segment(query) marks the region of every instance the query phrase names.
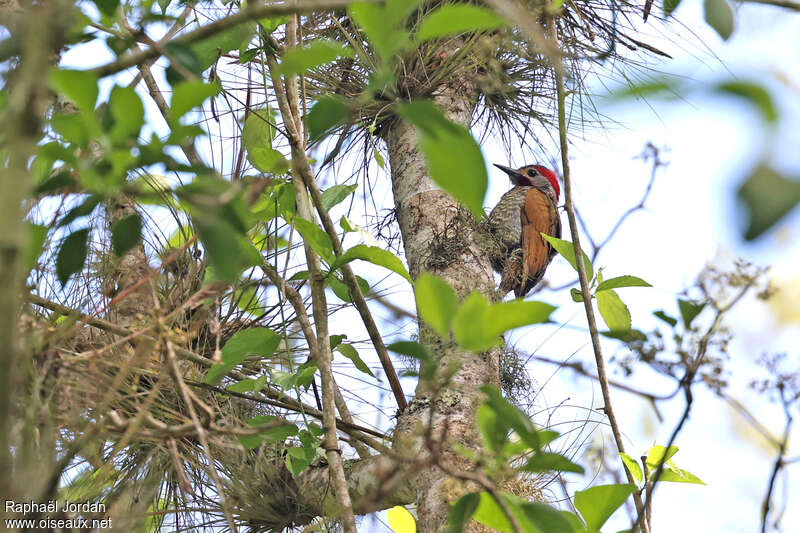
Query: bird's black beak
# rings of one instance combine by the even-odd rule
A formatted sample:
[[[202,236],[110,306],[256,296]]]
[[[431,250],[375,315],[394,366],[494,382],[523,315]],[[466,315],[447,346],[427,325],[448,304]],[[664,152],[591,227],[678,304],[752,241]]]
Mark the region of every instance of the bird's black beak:
[[[523,176],[516,170],[506,166],[498,164],[494,164],[494,166],[505,172],[511,180],[515,185],[521,185],[525,183]]]

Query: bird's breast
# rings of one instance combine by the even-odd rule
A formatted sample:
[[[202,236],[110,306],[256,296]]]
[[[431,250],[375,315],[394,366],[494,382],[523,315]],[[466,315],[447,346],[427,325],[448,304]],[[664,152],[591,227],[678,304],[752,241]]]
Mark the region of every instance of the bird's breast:
[[[493,209],[488,217],[488,221],[491,228],[496,237],[507,247],[512,249],[521,247],[521,208],[525,200],[527,193],[533,188],[526,186],[515,186],[503,195],[498,203]]]

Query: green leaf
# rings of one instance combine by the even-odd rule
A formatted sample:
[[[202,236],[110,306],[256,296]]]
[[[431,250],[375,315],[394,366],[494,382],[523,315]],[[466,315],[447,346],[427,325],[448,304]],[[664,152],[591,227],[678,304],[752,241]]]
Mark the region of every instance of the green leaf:
[[[331,288],[336,296],[342,300],[351,304],[352,300],[348,287],[336,274],[331,274],[326,277],[325,281],[327,285]]]
[[[690,328],[693,321],[707,305],[707,302],[696,302],[687,300],[679,299],[678,302],[679,309],[683,320],[684,326],[688,329]]]
[[[192,109],[198,107],[207,99],[220,93],[221,86],[216,83],[207,84],[201,80],[191,80],[176,85],[173,89],[173,95],[171,101],[170,120],[174,122],[183,116]]]
[[[627,499],[637,488],[632,484],[613,484],[592,487],[583,491],[576,491],[574,498],[574,505],[581,514],[589,530],[599,530],[608,519]]]
[[[746,224],[743,230],[744,240],[751,241],[760,236],[779,221],[800,202],[800,176],[793,179],[788,178],[766,164],[762,164],[741,184],[737,192],[739,200],[743,203],[747,213]]]
[[[247,286],[244,288],[235,290],[233,298],[238,309],[256,316],[263,308],[259,300],[256,288],[252,286]]]
[[[255,435],[239,436],[237,440],[247,449],[254,449],[262,443],[283,442],[289,437],[297,435],[299,431],[295,425],[285,421],[281,421],[279,425],[273,426]],[[267,425],[274,421],[276,417],[268,415],[262,415],[251,418],[247,423],[250,427],[255,427]]]
[[[133,213],[118,220],[112,225],[111,232],[111,238],[112,248],[114,252],[118,257],[122,257],[125,253],[132,248],[139,242],[141,237],[142,223],[141,216],[137,213]]]
[[[316,39],[307,46],[300,48],[294,48],[289,50],[282,56],[280,65],[278,67],[277,72],[284,75],[301,73],[307,70],[327,63],[339,57],[352,57],[354,53],[353,49],[348,47],[344,47],[339,43],[325,39]]]
[[[676,8],[680,5],[681,0],[663,0],[663,9],[664,13],[668,16],[672,14]]]
[[[598,286],[596,290],[597,292],[605,290],[626,287],[652,287],[652,285],[638,277],[627,275],[625,275],[602,281]]]
[[[575,516],[575,520],[579,521],[578,517],[570,513],[560,511],[550,505],[538,502],[520,502],[518,508],[522,510],[524,516],[535,528],[534,530],[526,529],[526,531],[535,531],[535,533],[573,533],[578,530],[573,527],[574,522],[570,520],[569,515]]]
[[[70,172],[65,170],[66,171],[61,171],[49,177],[36,186],[34,190],[34,195],[46,194],[56,191],[61,191],[65,189],[77,188],[75,180]]]
[[[317,426],[310,424],[308,430],[300,430],[298,437],[302,445],[301,447],[295,446],[289,447],[287,451],[286,460],[287,467],[295,477],[308,467],[316,457],[320,441],[312,434]]]
[[[420,361],[420,378],[429,380],[434,377],[436,369],[436,364],[425,347],[417,342],[411,341],[398,341],[387,346],[388,350]]]
[[[285,174],[289,168],[289,163],[281,152],[270,147],[259,147],[248,151],[247,156],[249,162],[257,169],[262,172],[277,174]]]
[[[295,477],[301,473],[311,464],[311,460],[308,459],[304,448],[298,447],[292,447],[287,450],[286,457],[286,465],[289,470]]]
[[[570,472],[584,474],[584,468],[574,463],[564,456],[557,453],[540,451],[534,454],[524,465],[521,470],[529,472],[547,472],[551,471]]]
[[[295,382],[298,387],[302,387],[306,389],[310,386],[318,369],[317,365],[310,362],[307,362],[299,368],[295,375]]]
[[[458,306],[458,300],[455,292],[446,281],[436,276],[423,271],[416,281],[414,289],[418,312],[421,318],[427,323],[443,338],[447,338],[455,314]]]
[[[387,21],[396,26],[404,22],[407,18],[417,7],[421,0],[386,0],[384,8],[384,15]]]
[[[479,431],[486,446],[490,451],[498,451],[504,446],[508,439],[508,426],[499,420],[498,413],[488,405],[484,403],[479,406],[476,412],[476,420]]]
[[[454,338],[460,347],[473,351],[484,351],[500,343],[501,339],[497,336],[490,335],[484,327],[488,308],[488,304],[484,296],[475,290],[460,305],[453,319],[452,328]]]
[[[245,44],[251,41],[255,32],[255,27],[250,24],[239,24],[232,28],[216,34],[193,45],[191,49],[196,56],[199,62],[201,72],[206,70],[217,61],[221,54],[226,54],[233,50],[237,50]]]
[[[489,335],[500,335],[512,329],[534,324],[548,322],[552,313],[557,307],[542,302],[517,300],[490,305],[487,310],[485,326]]]
[[[408,510],[401,506],[395,506],[387,511],[387,519],[390,527],[394,533],[416,533],[416,523],[414,518]]]
[[[27,240],[25,249],[24,266],[26,273],[36,266],[44,247],[49,229],[49,227],[40,225],[32,224],[26,222],[25,224],[27,231]]]
[[[183,43],[172,41],[163,46],[170,61],[170,65],[167,69],[165,74],[168,82],[173,86],[187,80],[185,72],[200,77],[203,71],[207,69],[213,61],[207,64],[200,58],[195,50],[198,45],[193,48]]]
[[[290,15],[278,15],[280,16],[262,18],[258,20],[259,24],[268,32],[266,33],[271,33],[277,29],[281,25],[287,23],[290,19]]]
[[[565,518],[572,528],[573,533],[589,533],[586,529],[585,525],[581,519],[578,515],[572,512],[564,511],[560,511],[560,514]]]
[[[665,322],[669,324],[671,327],[675,327],[677,324],[677,320],[664,312],[663,310],[653,312],[653,315]]]
[[[246,119],[242,131],[242,143],[247,150],[266,147],[270,147],[276,135],[276,129],[273,122],[273,114],[270,107],[264,107],[251,110]]]
[[[477,292],[472,292],[464,301],[455,313],[452,325],[453,334],[455,339],[461,347],[474,351],[484,351],[500,343],[502,334],[511,329],[537,323],[546,322],[555,307],[541,302],[532,302],[517,300],[496,304],[490,306],[483,295]]]
[[[716,87],[716,91],[720,93],[733,95],[744,99],[755,107],[766,121],[771,123],[776,122],[779,117],[777,109],[770,94],[763,85],[756,82],[743,81],[737,80],[732,80],[721,83]]]
[[[81,110],[87,113],[93,111],[98,94],[98,79],[96,75],[88,71],[68,70],[61,69],[50,71],[49,80],[51,87],[64,95],[71,101]]]
[[[448,528],[446,531],[449,533],[461,532],[469,519],[472,517],[480,502],[481,498],[479,493],[469,493],[459,498],[453,505],[448,515]]]
[[[81,147],[85,147],[89,139],[89,130],[85,115],[70,113],[55,113],[51,118],[50,123],[54,131],[60,135],[64,139]]]
[[[619,454],[624,464],[627,469],[636,480],[641,483],[643,477],[643,473],[641,468],[638,462],[629,455],[621,451]]]
[[[88,249],[87,244],[89,229],[82,229],[72,233],[62,241],[59,250],[56,260],[56,271],[57,277],[63,287],[71,275],[81,270],[85,262]]]
[[[266,376],[262,376],[256,379],[245,379],[231,384],[226,387],[226,390],[237,393],[258,392],[262,390],[266,383]]]
[[[572,242],[550,236],[544,233],[541,233],[542,238],[549,242],[554,249],[567,260],[576,272],[578,271],[577,263],[575,259],[574,247]],[[594,276],[593,267],[591,261],[582,249],[582,251],[584,258],[584,267],[588,281],[592,280]]]
[[[144,123],[144,108],[140,98],[132,87],[127,87],[115,86],[111,92],[109,100],[109,107],[111,115],[114,119],[114,123],[110,133],[112,142],[117,143],[121,143],[130,139],[136,140]]]
[[[665,447],[661,445],[654,445],[648,452],[646,460],[647,465],[652,469],[655,469],[661,461],[667,461],[673,457],[680,449],[676,446],[670,446],[668,452]]]
[[[350,16],[366,33],[375,50],[382,59],[387,60],[409,43],[409,36],[408,32],[396,29],[399,21],[392,16],[392,11],[382,6],[363,3],[349,4],[348,11]],[[405,4],[413,6],[413,1]]]
[[[511,524],[502,509],[491,495],[485,492],[481,492],[479,503],[472,516],[473,519],[486,526],[505,533],[512,533],[513,529]]]
[[[330,335],[329,338],[329,342],[331,350],[335,349],[343,340],[347,338],[347,335],[339,334],[335,335]]]
[[[347,263],[357,259],[367,261],[379,266],[386,268],[402,276],[411,283],[413,281],[399,258],[390,252],[379,247],[366,245],[363,244],[354,246],[338,257],[331,267],[331,270],[335,270]]]
[[[247,151],[248,161],[261,172],[283,174],[288,170],[289,164],[283,155],[272,147],[272,142],[275,138],[276,130],[273,124],[272,111],[269,107],[257,109],[249,113],[242,130],[242,142]]]
[[[229,282],[236,280],[243,269],[249,266],[256,266],[261,264],[262,259],[258,251],[247,237],[243,236],[234,225],[218,217],[210,217],[208,221],[200,217],[193,217],[194,226],[206,252],[210,263],[219,280]]]
[[[419,146],[425,157],[431,177],[436,183],[469,209],[477,219],[484,218],[482,206],[488,183],[485,161],[479,146],[465,126],[450,122],[432,101],[416,101],[409,104],[398,105],[397,111],[406,120],[415,126],[419,134]]]
[[[318,255],[329,263],[333,262],[333,253],[332,242],[329,235],[316,224],[302,218],[296,217],[294,220],[295,227],[302,236],[304,240]]]
[[[505,399],[497,388],[489,385],[484,385],[480,389],[487,397],[485,404],[494,410],[497,414],[498,420],[514,430],[520,438],[524,442],[530,447],[537,451],[559,435],[555,432],[541,431],[536,428],[526,413],[525,413]]]
[[[241,363],[247,356],[252,355],[262,357],[269,357],[275,352],[281,341],[282,337],[268,328],[259,327],[242,330],[233,335],[224,345],[221,352],[222,363],[215,364],[209,370],[205,380],[207,384],[215,385],[237,365]]]
[[[532,503],[511,494],[500,492],[499,497],[503,498],[507,509],[513,514],[520,526],[521,531],[528,533],[573,533],[574,530],[569,520],[560,512],[547,504],[539,503]],[[487,493],[481,493],[478,506],[473,515],[473,519],[480,523],[485,525],[494,530],[510,533],[514,530],[505,513],[492,496]]]
[[[120,0],[92,0],[102,14],[112,18],[115,14],[120,4]]]
[[[706,22],[718,33],[723,40],[728,40],[734,29],[734,17],[732,9],[726,0],[704,0],[704,14]]]
[[[423,42],[441,37],[460,34],[467,32],[496,29],[506,24],[504,19],[488,9],[468,4],[453,4],[442,6],[425,16],[421,23],[415,39],[419,42]]]
[[[647,340],[647,336],[639,330],[631,328],[627,330],[601,331],[600,334],[606,337],[616,339],[626,343],[630,343],[634,342]]]
[[[682,87],[677,79],[663,75],[661,76],[652,78],[636,84],[630,83],[612,91],[609,97],[613,100],[622,100],[634,98],[665,97],[671,98],[676,97],[682,92]]]
[[[358,186],[357,184],[345,185],[340,184],[338,185],[334,185],[322,192],[321,199],[322,207],[327,211],[344,200],[346,198],[353,193]]]
[[[631,316],[627,307],[614,290],[610,289],[595,293],[599,311],[610,331],[626,331],[631,329]]]
[[[319,97],[311,109],[306,117],[306,122],[308,129],[310,141],[314,142],[320,139],[338,125],[343,123],[350,119],[351,113],[349,108],[344,99],[338,96],[329,94]]]
[[[376,377],[366,364],[360,357],[356,349],[350,344],[339,344],[335,349],[347,358],[350,359],[358,370],[374,378]]]
[[[424,346],[414,341],[397,341],[387,346],[388,350],[422,361],[427,361],[431,360],[430,355]]]
[[[707,484],[693,474],[685,470],[678,468],[671,464],[667,463],[658,480],[660,482],[671,482],[688,483],[705,485]]]

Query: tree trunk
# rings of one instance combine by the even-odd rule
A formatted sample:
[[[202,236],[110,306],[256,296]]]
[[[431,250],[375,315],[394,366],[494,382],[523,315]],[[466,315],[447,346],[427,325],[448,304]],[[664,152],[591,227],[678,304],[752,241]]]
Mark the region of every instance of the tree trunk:
[[[446,280],[462,298],[475,289],[491,300],[495,294],[495,283],[491,266],[485,253],[475,238],[476,225],[472,215],[432,182],[423,156],[417,147],[417,134],[414,127],[404,122],[398,122],[389,126],[384,136],[388,149],[396,211],[411,275],[416,279],[422,271],[428,271]],[[475,422],[475,411],[483,399],[478,387],[484,384],[499,386],[499,348],[477,354],[460,349],[451,339],[440,339],[432,330],[420,323],[420,342],[427,347],[438,365],[439,374],[433,382],[420,380],[414,399],[397,423],[395,450],[416,450],[419,457],[435,455],[434,460],[465,471],[470,467],[468,461],[454,452],[455,445],[475,450],[481,446]],[[450,504],[473,487],[450,477],[438,466],[423,470],[411,483],[417,492],[419,532],[436,532],[445,527]],[[478,97],[471,84],[459,80],[459,86],[445,89],[434,99],[449,119],[469,127]],[[439,452],[430,450],[430,440],[437,442],[444,438]],[[456,370],[449,379],[444,376],[452,370]],[[433,438],[425,442],[426,431]]]

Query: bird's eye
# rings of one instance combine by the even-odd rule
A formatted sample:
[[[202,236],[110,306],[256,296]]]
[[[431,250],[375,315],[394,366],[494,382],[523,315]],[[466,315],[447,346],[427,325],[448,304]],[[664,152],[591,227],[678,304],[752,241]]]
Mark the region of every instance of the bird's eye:
[[[534,169],[530,169],[527,171],[527,175],[532,178],[534,177],[539,173]]]

